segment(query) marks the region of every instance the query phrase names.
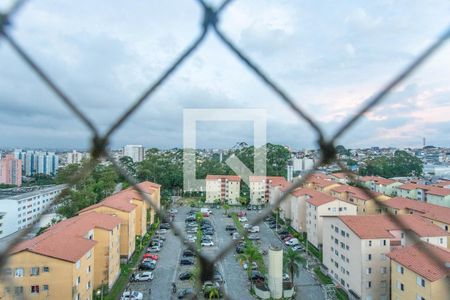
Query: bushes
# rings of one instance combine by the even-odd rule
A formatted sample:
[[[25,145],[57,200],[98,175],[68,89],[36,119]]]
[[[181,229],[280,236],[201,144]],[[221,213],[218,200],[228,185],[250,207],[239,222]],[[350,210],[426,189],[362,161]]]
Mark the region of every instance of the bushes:
[[[347,300],[349,299],[347,294],[344,290],[340,288],[336,288],[336,295],[337,299],[342,300]]]
[[[331,278],[323,273],[322,272],[319,267],[318,269],[318,267],[314,269],[314,271],[317,277],[322,284],[332,284],[333,282]]]

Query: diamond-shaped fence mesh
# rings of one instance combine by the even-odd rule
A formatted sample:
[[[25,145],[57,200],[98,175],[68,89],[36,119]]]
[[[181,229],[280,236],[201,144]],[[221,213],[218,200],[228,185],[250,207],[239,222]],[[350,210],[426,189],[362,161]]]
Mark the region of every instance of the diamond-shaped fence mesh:
[[[54,200],[54,204],[61,200],[71,188],[86,177],[98,163],[101,158],[106,158],[114,167],[140,194],[153,209],[160,218],[164,218],[166,211],[155,206],[147,194],[137,185],[137,181],[108,153],[107,148],[110,138],[119,127],[150,98],[157,89],[163,85],[204,42],[209,32],[215,33],[223,43],[237,58],[244,65],[259,79],[265,84],[301,118],[310,126],[317,136],[317,144],[321,151],[320,159],[307,174],[300,179],[293,182],[279,199],[272,204],[267,206],[257,217],[249,222],[252,225],[257,225],[283,202],[292,191],[304,184],[318,167],[332,163],[337,163],[353,182],[358,182],[358,177],[347,169],[336,157],[335,142],[367,112],[383,101],[392,90],[409,76],[441,47],[450,36],[450,27],[417,57],[381,89],[355,113],[353,117],[342,125],[331,138],[326,139],[321,128],[314,118],[305,112],[284,89],[231,41],[219,27],[219,20],[222,12],[233,0],[226,0],[219,7],[215,8],[210,6],[202,0],[195,0],[203,8],[203,17],[200,28],[200,34],[159,77],[155,82],[151,83],[138,99],[122,114],[104,135],[100,134],[96,126],[77,106],[68,95],[63,92],[32,57],[9,33],[13,16],[26,1],[20,0],[15,2],[9,12],[0,15],[0,46],[5,47],[7,43],[15,52],[46,85],[69,110],[85,125],[92,135],[90,150],[92,159],[70,180],[62,193]],[[221,249],[214,259],[209,259],[203,256],[195,247],[186,245],[200,257],[201,275],[202,282],[212,278],[214,265],[226,255],[238,241],[233,241]],[[29,226],[7,245],[0,255],[0,269],[7,264],[9,251],[30,232],[33,226]],[[368,188],[360,188],[369,197],[375,201],[378,208],[384,208],[383,203]],[[170,226],[180,240],[185,238],[183,232],[175,226]],[[389,214],[392,220],[402,228],[406,228],[398,218],[394,218]],[[428,253],[438,264],[445,265],[444,261]],[[42,211],[41,216],[48,211]]]

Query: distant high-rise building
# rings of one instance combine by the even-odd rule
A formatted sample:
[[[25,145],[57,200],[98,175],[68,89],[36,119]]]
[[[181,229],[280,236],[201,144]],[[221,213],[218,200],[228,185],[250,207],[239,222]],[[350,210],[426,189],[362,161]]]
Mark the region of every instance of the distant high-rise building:
[[[292,182],[293,180],[293,176],[294,168],[292,160],[290,160],[288,161],[287,170],[287,181]]]
[[[67,164],[77,164],[81,163],[82,159],[86,156],[86,154],[79,152],[75,151],[77,150],[72,150],[74,151],[67,153]]]
[[[141,145],[125,145],[123,149],[123,156],[127,156],[132,158],[133,162],[139,162],[143,161],[144,157],[144,147]]]
[[[20,186],[22,185],[22,160],[18,159],[13,155],[6,155],[6,157],[0,160],[0,183],[13,185]]]
[[[27,151],[25,152],[20,149],[16,149],[14,152],[14,158],[22,160],[22,171],[25,176],[32,176],[38,174],[55,175],[57,171],[59,162],[58,161],[58,156],[54,152],[34,151]]]

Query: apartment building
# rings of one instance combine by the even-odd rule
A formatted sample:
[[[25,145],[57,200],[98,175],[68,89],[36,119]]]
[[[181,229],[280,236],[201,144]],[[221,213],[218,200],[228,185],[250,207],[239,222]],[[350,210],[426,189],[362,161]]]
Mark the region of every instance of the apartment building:
[[[432,185],[424,185],[413,183],[406,183],[397,187],[396,188],[397,192],[397,196],[430,203],[433,204],[448,207],[450,207],[450,189],[436,186]]]
[[[438,264],[437,259],[443,262],[450,262],[450,250],[426,243],[418,243],[418,244],[398,249],[391,252],[387,255],[391,260],[391,299],[406,300],[412,299],[423,300],[444,300],[449,299],[450,293],[450,279],[449,281],[450,269],[444,264]]]
[[[320,173],[315,173],[305,182],[304,187],[306,187],[314,189],[320,192],[328,193],[334,188],[341,186],[341,184],[331,179],[331,178],[324,174]]]
[[[34,238],[20,243],[13,248],[10,254],[7,266],[3,270],[2,286],[0,292],[0,299],[52,299],[56,300],[63,299],[88,300],[92,299],[94,278],[94,266],[95,246],[97,242],[86,237],[74,235],[63,230],[49,230]]]
[[[136,215],[137,205],[130,203],[131,199],[126,200],[122,195],[115,194],[94,205],[87,207],[79,212],[80,215],[93,212],[114,216],[121,219],[120,230],[120,256],[122,261],[126,261],[131,257],[135,250],[136,224],[138,221]]]
[[[328,216],[351,215],[357,215],[357,209],[356,205],[348,202],[337,199],[329,195],[320,192],[316,192],[306,196],[306,218],[307,238],[309,242],[319,249],[321,249],[323,244],[323,218]]]
[[[161,199],[160,193],[161,185],[148,181],[144,181],[136,185],[140,188],[140,189],[144,191],[150,199],[153,205],[151,205],[145,201],[145,199],[135,199],[140,200],[144,202],[143,205],[145,206],[141,209],[144,211],[148,210],[149,219],[147,221],[147,214],[143,213],[142,220],[142,226],[147,225],[147,226],[142,232],[136,231],[137,234],[144,232],[144,235],[147,230],[148,225],[150,225],[154,223],[156,211],[155,208],[160,209],[160,203]],[[135,190],[131,187],[126,190]],[[134,201],[133,204],[137,204]]]
[[[383,202],[385,206],[385,211],[395,215],[400,214],[415,214],[420,216],[429,220],[436,225],[449,232],[450,226],[450,208],[410,199],[399,197],[394,197],[396,198],[389,199]]]
[[[54,186],[38,187],[4,190],[0,192],[0,239],[28,227],[34,223],[42,212],[43,212],[61,192],[65,187],[65,185],[58,185]]]
[[[22,184],[22,161],[14,157],[14,155],[7,155],[2,159],[0,159],[0,184],[5,184],[14,185],[20,187]]]
[[[336,172],[338,173],[332,173],[328,175],[329,178],[334,181],[343,184],[349,184],[347,183],[351,180],[350,179],[347,174],[340,172]]]
[[[284,177],[280,176],[250,176],[249,179],[250,200],[250,204],[255,205],[261,205],[266,204],[268,201],[269,203],[270,195],[273,186],[276,186],[286,181]]]
[[[330,188],[329,192],[332,196],[344,201],[349,201],[347,202],[354,203],[357,207],[357,213],[363,215],[382,213],[382,207],[377,204],[377,201],[383,201],[391,198],[378,192],[373,191],[372,194],[376,197],[374,199],[368,195],[360,188],[348,185],[341,185]]]
[[[390,283],[390,264],[387,254],[395,249],[414,244],[420,241],[424,241],[447,248],[447,239],[448,233],[425,219],[415,215],[400,215],[394,217],[404,225],[400,226],[386,215],[366,215],[364,216],[350,216],[324,217],[323,230],[323,262],[334,281],[348,291],[351,299],[389,299]]]
[[[232,175],[206,175],[206,203],[214,203],[219,200],[222,203],[226,202],[231,205],[235,205],[239,204],[240,190],[240,176]]]
[[[94,248],[94,258],[93,269],[94,274],[93,285],[95,290],[104,284],[111,288],[116,281],[120,274],[120,229],[121,219],[117,217],[92,211],[60,222],[48,229],[48,231],[63,231],[68,238],[75,237],[83,237],[97,242]]]
[[[361,176],[363,177],[359,177],[359,181],[361,181],[365,187],[366,187],[373,191],[389,196],[395,196],[396,194],[396,187],[397,187],[403,184],[402,183],[398,181],[391,179],[384,178],[379,176]]]
[[[20,149],[15,149],[14,154],[15,158],[22,160],[22,171],[25,176],[32,176],[38,174],[55,175],[58,169],[59,164],[59,160],[58,156],[54,152],[36,151],[23,151]]]
[[[123,148],[123,156],[125,156],[130,157],[133,161],[134,162],[140,162],[144,160],[145,154],[144,147],[141,145],[125,145]]]

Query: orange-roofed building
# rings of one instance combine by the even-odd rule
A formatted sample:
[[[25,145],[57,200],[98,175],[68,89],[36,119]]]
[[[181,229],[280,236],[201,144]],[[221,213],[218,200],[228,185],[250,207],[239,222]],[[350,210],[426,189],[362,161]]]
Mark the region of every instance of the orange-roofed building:
[[[425,185],[413,183],[406,183],[397,187],[396,186],[397,195],[401,197],[416,200],[447,207],[450,207],[450,189],[431,185]]]
[[[154,223],[156,212],[154,206],[158,209],[160,209],[160,205],[161,197],[160,195],[161,185],[148,181],[144,181],[136,185],[145,192],[150,199],[153,206],[145,201],[143,211],[148,211],[148,213],[143,214],[143,218],[142,222],[143,226],[145,223],[145,230],[139,231],[138,229],[136,232],[137,234],[143,236],[147,231],[148,226]],[[140,194],[136,200],[141,200]],[[134,190],[132,186],[127,190]],[[133,201],[133,205],[137,203],[136,201]],[[146,218],[148,214],[149,218]]]
[[[364,186],[373,191],[376,192],[389,196],[395,196],[396,194],[396,187],[397,187],[403,184],[402,183],[398,181],[391,179],[385,178],[378,176],[363,176],[359,177],[359,179],[363,184]]]
[[[250,200],[250,204],[255,205],[263,205],[268,202],[270,198],[270,194],[273,186],[277,186],[286,182],[285,178],[281,176],[250,176],[249,179]]]
[[[307,238],[309,242],[319,249],[322,249],[323,239],[323,218],[328,216],[351,215],[357,215],[357,208],[355,204],[340,200],[327,194],[315,191],[312,193],[306,193],[306,220]]]
[[[92,212],[96,212],[117,217],[121,219],[120,232],[120,256],[123,261],[127,261],[135,251],[135,245],[137,214],[137,205],[131,203],[131,199],[128,200],[120,195],[115,194],[106,198],[102,201],[94,205],[87,207],[79,212],[80,215]]]
[[[336,182],[326,175],[321,173],[313,173],[306,181],[304,185],[304,187],[306,187],[314,189],[320,192],[329,193],[330,190],[341,185],[341,184]],[[320,175],[318,177],[318,174],[322,174]]]
[[[332,173],[328,175],[333,181],[343,184],[347,184],[350,180],[350,179],[347,174],[346,174],[342,172],[335,172],[337,173]]]
[[[418,243],[418,244],[395,250],[387,255],[391,260],[391,299],[407,300],[412,299],[449,299],[450,291],[450,279],[449,281],[450,269],[446,264],[450,263],[450,251],[447,249],[426,243]]]
[[[206,175],[206,203],[217,203],[215,202],[225,203],[226,202],[231,205],[236,205],[240,204],[239,200],[240,194],[240,176],[232,175]]]
[[[441,246],[446,247],[448,233],[424,218],[414,215],[405,215],[393,216],[404,225],[399,224],[386,215],[366,215],[364,216],[352,216],[324,217],[323,230],[323,262],[329,274],[335,282],[347,290],[351,297],[358,299],[389,299],[390,285],[390,264],[387,254],[395,249],[415,244],[422,241]]]
[[[13,248],[10,254],[7,266],[3,270],[3,275],[7,277],[2,279],[3,286],[0,286],[0,299],[92,299],[94,284],[94,267],[95,247],[97,242],[86,237],[62,230],[48,230],[32,239],[20,243]],[[8,280],[13,285],[7,285]]]
[[[364,192],[362,188],[360,188],[348,185],[343,185],[334,187],[330,190],[330,194],[335,197],[341,200],[350,202],[357,205],[357,214],[364,215],[381,213],[383,207],[377,204],[377,201],[384,201],[391,198],[378,192],[372,191],[370,192],[373,194],[374,198],[371,197]]]

